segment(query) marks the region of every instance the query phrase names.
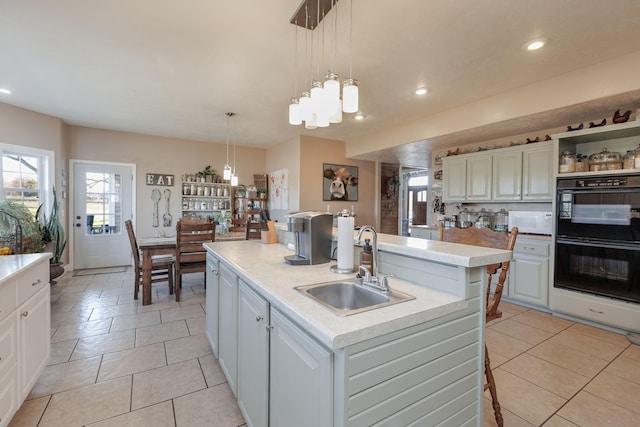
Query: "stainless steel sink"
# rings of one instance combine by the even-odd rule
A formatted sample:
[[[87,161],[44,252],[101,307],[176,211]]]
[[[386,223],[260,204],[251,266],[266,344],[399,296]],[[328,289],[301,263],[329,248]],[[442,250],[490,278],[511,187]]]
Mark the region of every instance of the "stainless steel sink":
[[[341,281],[328,282],[310,285],[298,286],[295,289],[312,299],[331,311],[340,316],[346,316],[387,306],[414,299],[416,298],[405,293],[394,290],[390,293],[386,294],[364,287],[353,280],[339,280]]]

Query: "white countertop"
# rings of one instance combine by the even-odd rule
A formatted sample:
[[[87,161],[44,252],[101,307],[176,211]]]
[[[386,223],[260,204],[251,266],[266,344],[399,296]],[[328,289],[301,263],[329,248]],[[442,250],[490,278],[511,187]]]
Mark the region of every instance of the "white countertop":
[[[291,255],[292,251],[280,244],[263,244],[257,240],[232,242],[214,242],[205,244],[206,249],[225,259],[242,279],[254,287],[274,306],[292,319],[330,349],[337,349],[440,317],[467,307],[467,300],[393,277],[388,280],[391,287],[414,296],[413,300],[345,317],[338,316],[296,290],[296,286],[354,278],[355,274],[333,274],[329,269],[335,262],[314,265],[296,266],[284,263],[284,256]],[[412,238],[384,235],[378,235],[378,250],[405,254],[417,258],[469,267],[504,261],[511,258],[511,252]]]
[[[32,264],[51,258],[52,253],[37,253],[33,254],[11,255],[4,256],[0,256],[0,284],[16,275],[21,270]]]

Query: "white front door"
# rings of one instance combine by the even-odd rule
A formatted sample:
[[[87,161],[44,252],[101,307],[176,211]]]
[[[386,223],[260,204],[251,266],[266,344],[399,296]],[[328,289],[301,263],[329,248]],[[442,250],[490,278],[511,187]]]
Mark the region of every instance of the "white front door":
[[[124,221],[132,218],[133,194],[133,165],[109,163],[89,163],[72,161],[73,168],[72,193],[73,243],[74,269],[83,269],[127,265],[131,265],[131,253],[128,235],[124,226]]]

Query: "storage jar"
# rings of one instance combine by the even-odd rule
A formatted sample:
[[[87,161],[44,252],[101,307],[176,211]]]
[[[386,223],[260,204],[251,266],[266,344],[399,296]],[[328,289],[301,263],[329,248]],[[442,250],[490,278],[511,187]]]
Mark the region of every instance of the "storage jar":
[[[559,173],[571,173],[576,171],[576,156],[574,152],[568,151],[563,151],[560,156],[560,160]]]
[[[609,152],[607,148],[603,148],[603,150],[599,153],[592,154],[589,158],[589,171],[615,170],[622,169],[622,157],[620,153],[616,152]]]
[[[635,168],[635,158],[636,158],[634,150],[627,150],[627,151],[623,158],[623,169],[631,169]]]

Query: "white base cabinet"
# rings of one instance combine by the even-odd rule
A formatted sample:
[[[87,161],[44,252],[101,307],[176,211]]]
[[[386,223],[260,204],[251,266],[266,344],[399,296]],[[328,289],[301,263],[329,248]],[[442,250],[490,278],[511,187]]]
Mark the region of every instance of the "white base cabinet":
[[[50,351],[50,293],[48,256],[42,254],[16,255],[23,260],[19,262],[13,261],[11,265],[19,265],[23,267],[12,270],[3,266],[3,271],[9,271],[9,276],[0,278],[0,427],[6,427],[11,419],[33,387],[49,359]]]
[[[514,250],[514,261],[510,264],[509,285],[509,290],[508,295],[509,299],[539,306],[548,307],[549,272],[550,258],[550,242],[523,238],[518,237],[516,243]]]
[[[218,359],[220,366],[226,377],[229,385],[234,395],[237,396],[237,354],[238,348],[237,344],[238,336],[238,277],[224,265],[220,263],[218,318],[218,339],[219,347]]]
[[[206,327],[206,335],[215,356],[218,357],[219,339],[218,311],[219,289],[219,260],[211,256],[207,257],[206,266],[207,271],[205,275],[206,285]]]

